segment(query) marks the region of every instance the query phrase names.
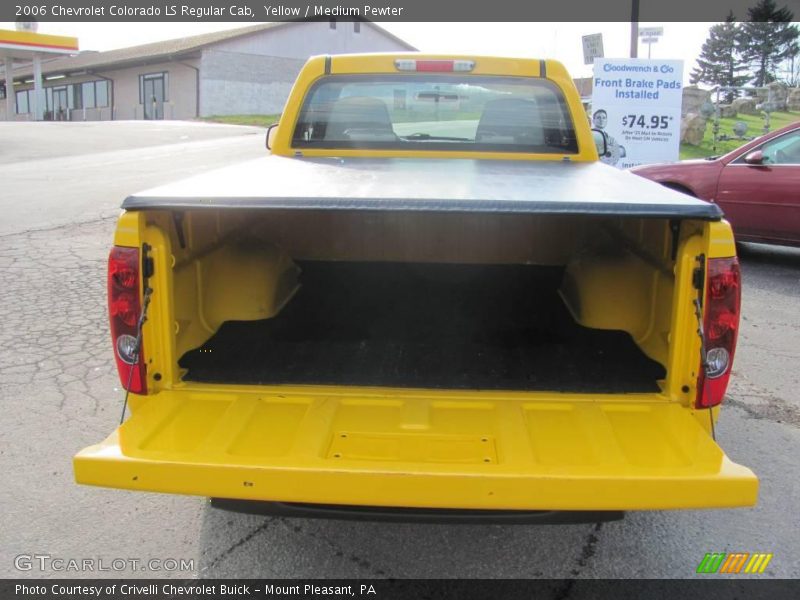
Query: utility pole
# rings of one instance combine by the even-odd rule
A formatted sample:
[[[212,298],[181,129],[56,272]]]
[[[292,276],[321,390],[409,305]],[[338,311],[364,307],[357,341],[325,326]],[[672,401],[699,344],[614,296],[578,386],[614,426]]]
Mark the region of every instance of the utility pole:
[[[638,34],[639,12],[639,6],[640,0],[632,0],[631,13],[631,23],[630,46],[630,58],[638,58]]]

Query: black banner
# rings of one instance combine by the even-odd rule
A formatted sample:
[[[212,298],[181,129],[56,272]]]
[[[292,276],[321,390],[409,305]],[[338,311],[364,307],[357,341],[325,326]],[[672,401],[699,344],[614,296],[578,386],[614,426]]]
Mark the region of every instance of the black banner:
[[[740,20],[747,20],[747,9],[755,5],[757,0],[727,0],[699,2],[695,0],[545,0],[321,0],[126,0],[4,0],[0,5],[0,21],[26,20],[91,22],[206,21],[237,21],[253,23],[272,21],[286,21],[311,18],[348,20],[361,19],[383,22],[482,22],[525,21],[529,22],[590,21],[620,22],[634,20],[642,22],[719,22],[724,20],[730,11]],[[778,6],[787,6],[796,16],[800,15],[800,0],[778,0]]]
[[[678,598],[702,598],[706,600],[731,600],[736,598],[781,600],[800,598],[800,580],[722,579],[712,576],[703,579],[689,580],[598,580],[360,580],[127,580],[0,580],[0,597],[4,599],[54,600],[125,599],[170,600],[174,599],[217,600],[224,598],[234,600],[277,598],[339,600],[357,598],[364,600],[412,599],[475,600],[481,599],[528,600],[553,599],[620,600],[630,598],[653,600],[674,600]]]

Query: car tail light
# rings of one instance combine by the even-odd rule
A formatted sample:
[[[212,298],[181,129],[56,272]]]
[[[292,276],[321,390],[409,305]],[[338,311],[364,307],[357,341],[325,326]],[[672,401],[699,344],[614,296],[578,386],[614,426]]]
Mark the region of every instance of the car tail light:
[[[137,357],[136,348],[137,328],[141,311],[140,290],[140,257],[138,248],[115,246],[111,251],[108,264],[108,296],[110,327],[115,358],[122,387],[133,393],[146,394],[146,373],[143,353],[141,343]]]
[[[698,382],[698,392],[696,404],[698,408],[707,408],[720,404],[727,389],[734,356],[739,325],[741,298],[741,278],[739,264],[736,257],[731,258],[709,259],[707,263],[706,294],[703,330],[704,328],[706,367],[701,366]]]
[[[475,62],[470,60],[427,60],[405,59],[399,59],[394,61],[396,69],[400,71],[427,72],[469,72],[473,70],[475,66]]]

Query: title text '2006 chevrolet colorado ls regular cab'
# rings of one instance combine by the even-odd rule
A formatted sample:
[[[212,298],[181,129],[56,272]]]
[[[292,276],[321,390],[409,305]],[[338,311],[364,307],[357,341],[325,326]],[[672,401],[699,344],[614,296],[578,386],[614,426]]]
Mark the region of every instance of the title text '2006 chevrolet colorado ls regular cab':
[[[130,392],[131,416],[105,440],[78,453],[74,462],[77,482],[108,487],[208,496],[220,500],[270,502],[274,510],[416,512],[445,515],[533,515],[535,511],[606,511],[747,506],[755,503],[758,483],[752,471],[729,460],[714,438],[714,426],[730,375],[739,320],[740,276],[731,229],[717,207],[597,162],[603,135],[591,131],[574,85],[562,65],[555,61],[389,54],[312,57],[301,71],[279,122],[268,134],[272,152],[258,159],[126,198],[109,260],[108,291],[113,347],[122,383]]]

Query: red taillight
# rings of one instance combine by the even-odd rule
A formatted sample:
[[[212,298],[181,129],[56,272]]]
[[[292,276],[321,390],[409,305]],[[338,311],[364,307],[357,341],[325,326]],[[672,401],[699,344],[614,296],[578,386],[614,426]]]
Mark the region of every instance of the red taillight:
[[[139,249],[135,248],[115,246],[110,253],[108,267],[108,296],[110,327],[115,358],[121,383],[124,388],[134,393],[146,394],[145,364],[141,346],[138,353],[138,358],[134,360],[138,321],[141,311],[139,276],[140,266]]]
[[[135,328],[137,324],[139,316],[139,304],[138,299],[131,294],[127,293],[121,293],[109,301],[109,314],[111,318],[117,318],[123,322],[127,327]]]
[[[706,367],[701,366],[698,381],[697,408],[707,408],[720,404],[728,386],[735,350],[739,325],[741,294],[741,278],[739,264],[736,257],[728,258],[708,259],[707,266],[706,297],[703,328],[705,333]]]

